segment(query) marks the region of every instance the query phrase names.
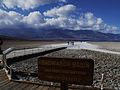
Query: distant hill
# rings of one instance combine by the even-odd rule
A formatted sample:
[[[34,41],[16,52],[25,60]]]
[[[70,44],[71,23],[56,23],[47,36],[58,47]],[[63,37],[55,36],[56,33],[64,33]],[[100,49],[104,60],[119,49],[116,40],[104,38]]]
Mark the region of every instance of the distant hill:
[[[29,28],[28,29],[24,28],[22,29],[0,29],[0,37],[5,38],[18,39],[33,40],[74,40],[89,41],[120,41],[120,34],[117,34],[103,33],[91,30],[76,30],[78,31],[70,30],[54,29],[36,29],[38,30]]]

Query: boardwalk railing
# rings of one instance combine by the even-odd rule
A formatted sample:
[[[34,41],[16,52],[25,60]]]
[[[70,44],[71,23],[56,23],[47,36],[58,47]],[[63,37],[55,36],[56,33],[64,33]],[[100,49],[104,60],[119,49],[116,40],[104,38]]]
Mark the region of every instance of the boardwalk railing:
[[[51,48],[44,48],[44,49],[39,47],[38,48],[34,48],[26,49],[27,48],[20,49],[10,48],[4,51],[3,54],[7,55],[6,56],[6,58],[11,58],[15,57],[22,56],[30,54],[32,54],[40,52],[47,50],[53,49]]]
[[[63,49],[67,48],[65,47],[47,47],[45,48],[44,46],[44,49],[39,47],[35,48],[33,48],[27,49],[29,48],[25,49],[27,48],[21,49],[16,49],[12,47],[10,48],[6,49],[8,50],[3,51],[2,59],[3,63],[3,66],[8,73],[8,74],[10,78],[9,78],[11,81],[13,74],[12,76],[13,69],[11,68],[9,63],[12,62],[13,64],[13,62],[18,60],[19,62],[21,60],[22,62],[22,58],[24,60],[30,58],[31,58],[42,55],[52,52]]]

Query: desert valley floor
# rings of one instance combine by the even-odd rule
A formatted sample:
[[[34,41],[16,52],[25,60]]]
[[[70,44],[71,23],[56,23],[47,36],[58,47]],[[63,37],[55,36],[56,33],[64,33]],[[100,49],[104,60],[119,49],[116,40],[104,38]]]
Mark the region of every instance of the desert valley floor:
[[[100,85],[101,75],[104,74],[104,87],[113,88],[117,90],[119,90],[120,88],[120,51],[120,43],[118,42],[75,42],[74,45],[70,44],[69,46],[67,42],[41,42],[37,41],[36,44],[33,40],[33,42],[29,41],[30,42],[13,42],[15,43],[8,42],[6,42],[10,44],[8,46],[8,44],[4,47],[6,48],[2,47],[5,49],[10,45],[10,47],[13,46],[13,47],[16,46],[17,48],[22,47],[22,48],[27,47],[36,47],[48,48],[61,46],[65,46],[68,48],[63,50],[62,50],[51,53],[46,55],[46,56],[61,57],[84,58],[90,58],[94,60],[94,65],[95,63],[94,70],[94,86],[96,86],[100,87]],[[38,57],[29,59],[19,62],[15,63],[11,65],[13,69],[20,71],[33,72],[37,73],[38,70],[37,65],[37,61]],[[36,78],[30,77],[24,77],[18,76],[19,78],[24,80],[26,78],[30,81],[38,82],[42,83],[41,82],[36,76]]]

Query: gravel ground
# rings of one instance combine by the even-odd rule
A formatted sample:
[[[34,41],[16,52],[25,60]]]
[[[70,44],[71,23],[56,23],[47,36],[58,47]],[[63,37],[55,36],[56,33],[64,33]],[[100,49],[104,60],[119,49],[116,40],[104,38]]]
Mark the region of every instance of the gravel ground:
[[[94,70],[94,86],[96,86],[100,87],[100,85],[101,75],[104,74],[104,79],[105,77],[104,83],[104,87],[111,88],[113,88],[117,90],[120,90],[120,55],[111,54],[99,52],[87,50],[74,50],[66,49],[68,50],[64,49],[66,50],[57,51],[50,54],[45,55],[47,56],[60,57],[67,57],[84,58],[89,58],[93,59],[95,63]],[[31,72],[36,72],[37,74],[37,58],[39,57],[35,58],[34,58],[20,62],[18,62],[12,65],[13,68],[17,70]],[[28,78],[33,81],[38,81],[38,79],[36,78],[30,78],[32,77]]]

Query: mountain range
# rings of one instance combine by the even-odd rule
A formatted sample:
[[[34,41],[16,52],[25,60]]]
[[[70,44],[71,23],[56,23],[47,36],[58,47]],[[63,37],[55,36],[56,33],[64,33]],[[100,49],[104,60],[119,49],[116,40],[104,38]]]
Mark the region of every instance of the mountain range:
[[[29,28],[25,29],[27,28],[24,28],[20,29],[0,29],[0,37],[3,38],[11,38],[30,40],[73,40],[88,41],[120,41],[120,34],[116,34],[106,33],[99,32],[91,30],[71,30],[65,29],[67,30],[59,29],[35,29]]]

